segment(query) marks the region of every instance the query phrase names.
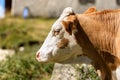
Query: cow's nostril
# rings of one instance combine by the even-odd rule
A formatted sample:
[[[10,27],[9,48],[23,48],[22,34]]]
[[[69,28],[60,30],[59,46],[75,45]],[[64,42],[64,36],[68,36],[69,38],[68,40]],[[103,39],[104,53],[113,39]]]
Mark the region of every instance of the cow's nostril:
[[[40,52],[38,52],[36,56],[38,59],[40,56]]]

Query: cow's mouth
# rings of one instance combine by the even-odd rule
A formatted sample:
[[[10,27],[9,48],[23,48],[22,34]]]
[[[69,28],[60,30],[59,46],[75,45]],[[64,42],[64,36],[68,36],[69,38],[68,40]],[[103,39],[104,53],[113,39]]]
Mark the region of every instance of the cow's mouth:
[[[38,60],[37,58],[38,62],[42,63],[46,63],[53,62],[53,59],[52,58],[44,57],[42,59],[38,58]]]

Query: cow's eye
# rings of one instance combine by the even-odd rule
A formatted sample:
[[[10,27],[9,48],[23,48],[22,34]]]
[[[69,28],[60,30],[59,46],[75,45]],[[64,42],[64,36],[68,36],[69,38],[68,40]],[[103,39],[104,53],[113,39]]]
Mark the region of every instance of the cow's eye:
[[[55,36],[56,36],[60,33],[60,29],[55,30],[53,31],[54,35]]]

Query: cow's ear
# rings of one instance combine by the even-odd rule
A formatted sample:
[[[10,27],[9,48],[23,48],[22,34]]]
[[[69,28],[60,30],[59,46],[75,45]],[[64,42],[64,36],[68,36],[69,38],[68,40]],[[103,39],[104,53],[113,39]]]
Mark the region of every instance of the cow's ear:
[[[85,14],[92,13],[93,12],[97,12],[97,11],[96,7],[91,7],[87,9],[84,13]]]
[[[70,21],[62,21],[63,26],[64,26],[66,31],[71,35],[72,35],[72,22]]]

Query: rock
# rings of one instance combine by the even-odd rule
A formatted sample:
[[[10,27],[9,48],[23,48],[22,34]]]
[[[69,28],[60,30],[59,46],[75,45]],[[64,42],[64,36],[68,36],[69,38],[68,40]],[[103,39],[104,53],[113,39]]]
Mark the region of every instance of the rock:
[[[94,70],[93,66],[84,64],[80,65],[81,64],[65,64],[55,63],[53,71],[52,76],[50,80],[100,80],[100,79],[97,75],[95,69]]]
[[[15,51],[10,49],[0,49],[0,61],[6,60],[6,57],[8,56],[11,57],[14,53],[15,55]]]

